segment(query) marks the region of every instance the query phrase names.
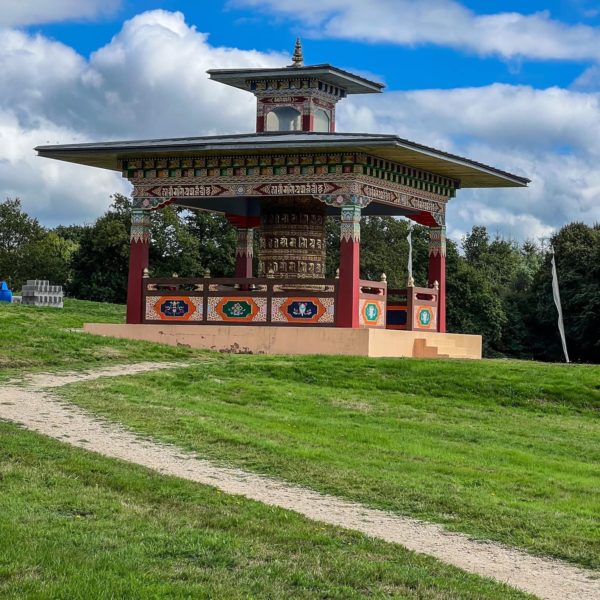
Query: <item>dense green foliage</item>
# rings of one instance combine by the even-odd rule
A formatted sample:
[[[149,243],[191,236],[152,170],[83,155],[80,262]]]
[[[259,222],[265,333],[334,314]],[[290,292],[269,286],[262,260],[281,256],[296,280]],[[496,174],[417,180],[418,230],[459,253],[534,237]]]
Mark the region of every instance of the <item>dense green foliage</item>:
[[[490,237],[485,227],[475,227],[458,245],[450,239],[447,245],[447,315],[449,331],[483,335],[486,356],[503,356],[562,361],[562,350],[557,328],[557,314],[552,299],[549,245],[542,249],[532,241],[522,243]],[[49,232],[23,212],[18,201],[10,200],[0,204],[0,278],[6,278],[16,292],[26,278],[43,278],[66,286],[67,293],[77,298],[121,303],[125,302],[131,204],[127,198],[116,194],[111,208],[92,225],[59,227]],[[600,226],[574,223],[564,227],[552,237],[561,287],[567,341],[572,361],[600,362]],[[208,269],[213,276],[233,276],[236,233],[223,216],[168,207],[152,214],[151,273],[156,276],[200,276]],[[378,281],[384,272],[391,287],[404,287],[407,279],[407,222],[387,217],[364,218],[361,230],[361,276]],[[425,285],[427,277],[427,229],[416,225],[413,231],[413,268],[416,285]],[[339,259],[339,221],[329,218],[327,226],[327,274],[334,277]]]

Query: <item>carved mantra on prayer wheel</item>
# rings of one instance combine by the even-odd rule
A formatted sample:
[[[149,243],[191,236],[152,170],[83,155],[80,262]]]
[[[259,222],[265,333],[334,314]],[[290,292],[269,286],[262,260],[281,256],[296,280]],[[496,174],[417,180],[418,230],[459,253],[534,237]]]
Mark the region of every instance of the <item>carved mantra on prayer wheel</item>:
[[[261,232],[260,243],[259,276],[271,276],[279,278],[319,278],[325,276],[325,207],[318,200],[308,197],[291,197],[265,201],[261,207]]]

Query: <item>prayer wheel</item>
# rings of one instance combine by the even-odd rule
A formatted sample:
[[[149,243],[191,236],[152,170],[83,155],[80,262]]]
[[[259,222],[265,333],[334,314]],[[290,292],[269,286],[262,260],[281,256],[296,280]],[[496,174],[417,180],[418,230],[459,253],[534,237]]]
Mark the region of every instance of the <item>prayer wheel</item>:
[[[261,207],[261,231],[260,242],[259,275],[286,279],[305,278],[323,278],[325,274],[326,245],[325,240],[325,208],[322,203],[312,197],[300,196],[266,201]]]

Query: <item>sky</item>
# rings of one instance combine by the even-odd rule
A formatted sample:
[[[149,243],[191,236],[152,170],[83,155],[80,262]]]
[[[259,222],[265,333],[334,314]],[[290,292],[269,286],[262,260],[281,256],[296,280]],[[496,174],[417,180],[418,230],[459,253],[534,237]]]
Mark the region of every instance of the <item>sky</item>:
[[[109,207],[111,193],[130,193],[132,187],[117,173],[40,158],[33,150],[36,145],[253,132],[256,100],[250,94],[207,80],[206,69],[288,65],[296,36],[302,36],[306,64],[329,63],[385,83],[385,93],[351,97],[338,105],[337,130],[342,132],[389,133],[476,160],[532,179],[529,189],[462,190],[450,201],[447,214],[448,235],[458,241],[475,225],[486,225],[491,234],[508,239],[539,241],[570,221],[600,222],[600,0],[304,0],[0,0],[0,199],[19,197],[26,211],[47,226],[92,222]]]

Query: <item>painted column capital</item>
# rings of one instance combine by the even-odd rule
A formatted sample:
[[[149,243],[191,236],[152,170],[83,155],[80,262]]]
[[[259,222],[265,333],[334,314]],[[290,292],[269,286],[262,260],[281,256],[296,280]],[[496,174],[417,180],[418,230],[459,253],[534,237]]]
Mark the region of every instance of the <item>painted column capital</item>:
[[[428,252],[429,256],[446,256],[446,226],[441,226],[439,227],[429,227],[429,247]]]
[[[130,241],[149,244],[150,240],[150,226],[151,224],[149,211],[144,209],[134,208],[131,214],[131,224]]]
[[[341,241],[360,243],[360,222],[362,210],[360,206],[354,205],[346,205],[341,208]]]
[[[237,233],[236,256],[243,257],[253,257],[254,228],[237,228]]]

